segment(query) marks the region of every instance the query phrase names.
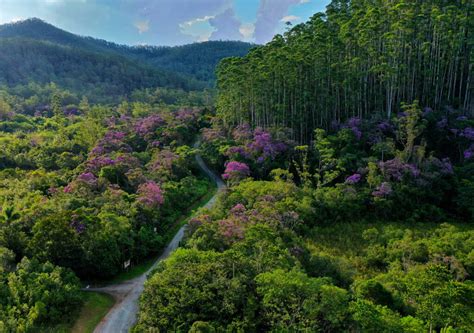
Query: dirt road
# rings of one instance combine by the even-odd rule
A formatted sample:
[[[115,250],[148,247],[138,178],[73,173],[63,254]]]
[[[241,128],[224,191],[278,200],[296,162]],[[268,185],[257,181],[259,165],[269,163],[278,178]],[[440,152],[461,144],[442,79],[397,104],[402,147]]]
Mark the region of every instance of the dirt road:
[[[162,254],[148,271],[139,277],[118,284],[97,288],[91,288],[87,290],[102,292],[110,294],[116,299],[116,303],[105,317],[101,321],[94,331],[96,333],[117,333],[128,332],[131,327],[135,324],[137,318],[139,297],[143,291],[145,282],[150,271],[162,260],[166,259],[178,246],[184,235],[185,225],[175,235]],[[218,193],[225,188],[225,183],[215,174],[209,169],[202,159],[200,155],[196,155],[196,161],[201,169],[217,184],[218,192],[203,206],[209,208],[213,206],[216,200]],[[197,148],[200,143],[198,140],[194,146]]]

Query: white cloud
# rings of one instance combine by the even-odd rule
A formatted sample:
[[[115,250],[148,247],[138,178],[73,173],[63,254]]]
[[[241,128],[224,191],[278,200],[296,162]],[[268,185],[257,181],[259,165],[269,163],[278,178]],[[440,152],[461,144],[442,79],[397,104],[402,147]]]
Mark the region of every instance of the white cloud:
[[[210,20],[211,19],[215,18],[215,16],[203,16],[205,17],[197,18],[179,24],[180,28],[183,29],[190,27],[191,27],[196,24],[206,22]]]
[[[250,40],[252,37],[255,30],[255,25],[251,23],[245,23],[241,25],[239,29],[240,33],[244,36],[245,40]]]
[[[256,43],[261,44],[268,42],[272,39],[276,31],[280,21],[282,17],[288,15],[288,10],[291,6],[299,4],[302,0],[260,0],[260,5],[257,14],[257,19],[255,25],[255,30],[254,35]]]
[[[208,32],[198,36],[197,41],[200,42],[204,42],[209,41],[212,34],[212,31],[210,31]]]
[[[195,18],[191,20],[183,22],[179,24],[180,31],[184,34],[194,37],[196,41],[201,42],[209,41],[210,38],[213,32],[213,30],[208,22],[216,17],[213,15],[206,15],[206,16]]]
[[[209,38],[212,40],[242,40],[243,36],[240,31],[241,22],[236,16],[234,9],[232,7],[227,9],[213,18],[209,20],[209,24],[211,25],[214,30]]]
[[[279,21],[282,22],[292,22],[298,20],[302,19],[301,18],[297,16],[293,15],[287,15],[289,16],[285,16]]]
[[[301,4],[309,3],[312,1],[310,0],[301,0],[300,3]]]
[[[25,20],[25,18],[23,17],[14,17],[10,19],[9,19],[7,23],[13,23]]]
[[[139,34],[141,34],[148,31],[150,28],[149,24],[149,20],[145,20],[141,21],[137,21],[134,25],[138,30]]]

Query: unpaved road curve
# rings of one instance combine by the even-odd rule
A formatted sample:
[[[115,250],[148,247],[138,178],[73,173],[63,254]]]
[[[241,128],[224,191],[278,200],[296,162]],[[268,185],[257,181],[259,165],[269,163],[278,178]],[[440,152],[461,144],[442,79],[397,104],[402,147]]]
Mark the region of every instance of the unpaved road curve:
[[[161,260],[165,259],[178,247],[181,240],[183,238],[185,226],[182,226],[171,241],[167,246],[162,254],[148,271],[139,277],[118,284],[97,288],[90,288],[86,290],[92,291],[103,292],[111,295],[117,300],[115,304],[94,330],[95,333],[121,333],[128,332],[131,327],[135,324],[137,318],[138,308],[138,301],[140,296],[143,291],[146,280],[149,273]],[[219,192],[225,188],[224,182],[215,174],[209,169],[202,159],[200,155],[196,155],[196,161],[201,169],[216,183]],[[204,207],[209,208],[213,206],[216,200],[218,193],[216,193],[206,204]],[[200,143],[199,141],[194,144],[195,148],[199,147]]]

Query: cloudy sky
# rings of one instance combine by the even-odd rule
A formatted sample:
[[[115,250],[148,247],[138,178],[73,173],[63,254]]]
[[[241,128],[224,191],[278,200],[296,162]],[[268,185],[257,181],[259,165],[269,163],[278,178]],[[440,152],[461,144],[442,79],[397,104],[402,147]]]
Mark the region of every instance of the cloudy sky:
[[[290,21],[295,24],[305,21],[315,13],[323,10],[330,0],[0,0],[0,23],[12,22],[32,17],[37,17],[73,33],[95,37],[124,44],[177,45],[206,40],[241,40],[262,43],[269,41],[275,33],[279,33],[285,31],[285,22]]]

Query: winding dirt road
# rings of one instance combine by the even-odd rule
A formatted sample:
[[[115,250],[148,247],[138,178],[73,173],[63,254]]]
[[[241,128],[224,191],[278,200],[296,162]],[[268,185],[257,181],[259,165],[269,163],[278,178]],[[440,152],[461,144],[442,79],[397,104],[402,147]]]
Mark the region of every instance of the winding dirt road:
[[[121,283],[98,288],[88,288],[89,291],[103,292],[111,295],[117,300],[115,304],[94,330],[95,333],[117,333],[128,332],[131,327],[135,324],[137,318],[139,297],[143,291],[147,276],[154,267],[162,260],[166,259],[178,246],[183,237],[186,226],[182,226],[161,255],[147,272],[138,277]],[[198,153],[195,158],[199,166],[207,176],[213,180],[216,184],[218,191],[206,204],[204,207],[211,208],[215,203],[218,193],[225,188],[225,183],[215,174],[210,170],[204,162]],[[197,141],[194,145],[195,149],[199,147],[201,141]]]

